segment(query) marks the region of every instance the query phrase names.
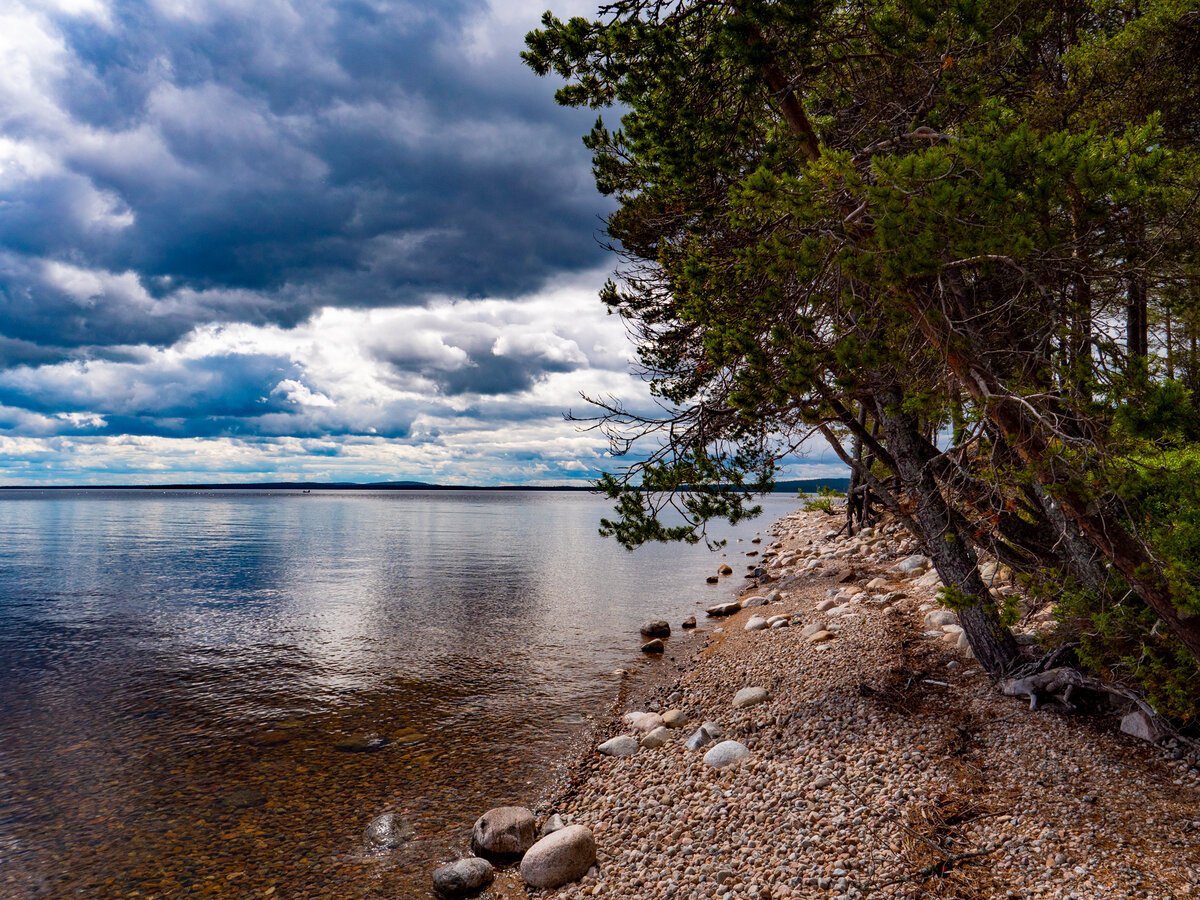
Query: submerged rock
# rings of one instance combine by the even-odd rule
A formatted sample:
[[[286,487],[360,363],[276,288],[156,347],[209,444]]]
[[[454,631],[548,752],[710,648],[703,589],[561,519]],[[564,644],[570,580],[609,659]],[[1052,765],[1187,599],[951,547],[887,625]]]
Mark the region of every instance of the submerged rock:
[[[220,796],[219,801],[221,805],[231,809],[249,809],[263,806],[266,801],[265,794],[259,790],[251,787],[240,787]]]
[[[520,875],[532,887],[544,889],[555,888],[581,879],[596,862],[596,845],[591,831],[583,825],[571,825],[542,838],[528,850],[521,862]]]
[[[382,749],[390,743],[388,737],[375,733],[364,733],[347,737],[335,744],[335,749],[340,752],[374,752]]]
[[[414,832],[411,825],[391,812],[387,812],[380,815],[371,821],[365,830],[364,837],[368,846],[373,849],[393,849],[413,837]]]
[[[448,898],[468,897],[480,893],[494,881],[494,869],[490,862],[478,857],[469,857],[450,863],[435,870],[433,874],[433,888],[438,896]]]
[[[520,857],[537,839],[536,819],[529,809],[522,807],[497,807],[483,814],[474,824],[471,841],[472,851],[478,855],[494,859],[508,860]]]
[[[733,574],[734,570],[730,565],[726,564],[722,564],[718,569],[718,574],[726,576]]]

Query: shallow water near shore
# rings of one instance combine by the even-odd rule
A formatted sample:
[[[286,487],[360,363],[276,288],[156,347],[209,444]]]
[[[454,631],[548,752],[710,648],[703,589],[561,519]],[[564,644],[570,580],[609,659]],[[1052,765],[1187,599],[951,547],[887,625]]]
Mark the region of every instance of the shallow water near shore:
[[[617,694],[615,669],[657,665],[639,654],[638,624],[661,616],[674,622],[742,588],[740,544],[797,505],[793,496],[767,497],[763,517],[736,528],[715,528],[737,573],[714,587],[703,583],[722,558],[702,546],[650,546],[631,554],[596,533],[609,501],[581,493],[493,492],[97,492],[0,492],[0,897],[271,896],[422,896],[431,866],[463,848],[472,818],[492,804],[532,801],[547,783],[564,748]],[[412,825],[413,838],[389,853],[366,852],[362,832],[372,818],[390,810]],[[387,740],[371,752],[350,752],[368,734]]]

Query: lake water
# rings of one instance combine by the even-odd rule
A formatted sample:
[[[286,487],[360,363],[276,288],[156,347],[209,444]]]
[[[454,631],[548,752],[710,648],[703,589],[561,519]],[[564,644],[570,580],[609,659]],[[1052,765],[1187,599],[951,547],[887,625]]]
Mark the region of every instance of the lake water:
[[[588,494],[525,492],[0,492],[0,897],[234,896],[328,897],[423,896],[431,866],[463,849],[472,819],[492,804],[535,800],[566,745],[617,696],[615,669],[659,665],[639,654],[638,624],[660,615],[675,623],[704,605],[728,598],[742,585],[739,538],[747,540],[798,504],[790,495],[766,498],[764,516],[744,526],[715,528],[738,574],[711,588],[703,583],[722,558],[702,546],[649,546],[631,554],[596,533],[609,501]],[[392,810],[413,826],[413,839],[388,854],[366,851],[362,832],[373,816]],[[369,732],[388,739],[376,752],[346,752],[337,746]]]

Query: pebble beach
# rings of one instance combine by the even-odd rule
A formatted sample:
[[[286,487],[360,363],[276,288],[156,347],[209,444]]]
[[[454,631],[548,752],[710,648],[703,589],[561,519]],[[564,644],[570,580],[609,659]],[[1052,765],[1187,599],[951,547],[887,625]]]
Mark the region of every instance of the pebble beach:
[[[1170,737],[1151,742],[1121,731],[1119,717],[1079,715],[1051,702],[1032,710],[1026,698],[1006,696],[972,659],[952,614],[937,605],[938,580],[908,535],[886,523],[850,538],[836,534],[842,519],[813,509],[777,521],[763,544],[729,549],[754,574],[738,606],[701,619],[696,634],[673,628],[657,678],[622,694],[610,720],[573,762],[563,787],[534,808],[539,822],[558,816],[548,828],[580,826],[594,838],[595,862],[581,879],[547,891],[528,886],[516,867],[499,868],[485,896],[496,898],[716,898],[839,897],[1182,898],[1200,895],[1200,780],[1191,746]],[[1051,619],[1045,609],[1029,611],[1017,630],[1030,643]],[[984,565],[997,593],[1011,592],[1002,569]]]

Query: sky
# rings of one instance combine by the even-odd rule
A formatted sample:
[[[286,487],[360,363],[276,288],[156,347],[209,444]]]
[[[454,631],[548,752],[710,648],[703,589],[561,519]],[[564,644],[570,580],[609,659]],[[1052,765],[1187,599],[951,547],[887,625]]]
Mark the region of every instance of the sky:
[[[637,409],[649,402],[622,325],[596,298],[616,262],[601,246],[603,217],[612,207],[594,190],[584,135],[596,113],[555,106],[554,83],[527,71],[517,55],[549,0],[355,0],[8,0],[0,6],[0,414],[0,485],[251,481],[269,479],[547,484],[581,481],[618,467],[601,436],[564,419],[564,411],[589,412],[580,394],[619,396]],[[789,469],[788,475],[827,474],[837,468],[821,458]],[[591,2],[549,2],[558,15],[594,12]]]

